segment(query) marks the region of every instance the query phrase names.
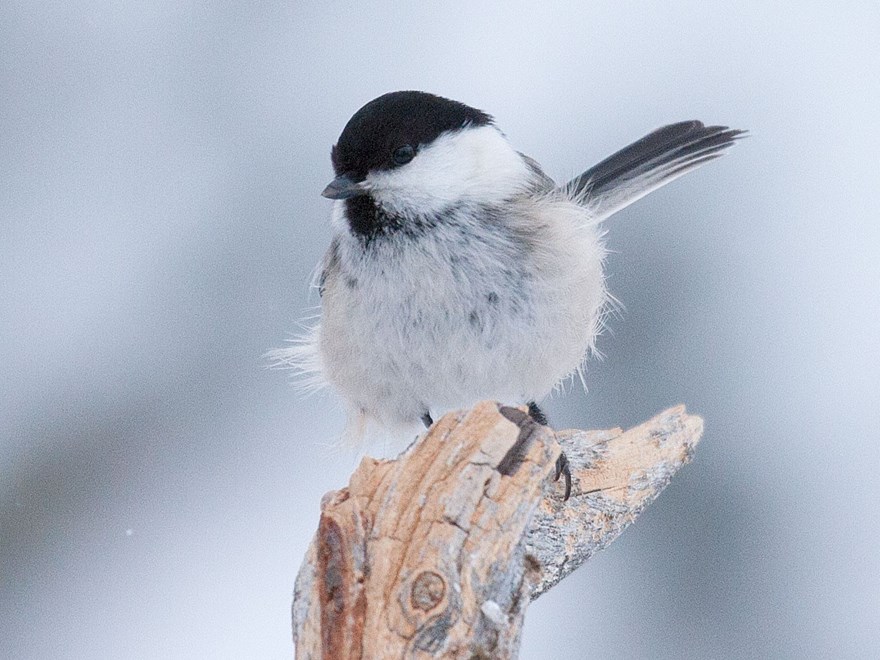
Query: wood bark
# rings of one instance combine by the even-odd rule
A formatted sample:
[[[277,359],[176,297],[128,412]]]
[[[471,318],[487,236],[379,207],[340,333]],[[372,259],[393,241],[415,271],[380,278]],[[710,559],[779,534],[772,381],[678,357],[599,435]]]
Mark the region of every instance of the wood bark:
[[[674,473],[689,460],[702,432],[702,419],[686,414],[683,406],[675,407],[628,431],[554,431],[533,421],[523,410],[484,401],[469,411],[447,414],[396,460],[363,459],[347,487],[323,497],[319,527],[297,578],[293,607],[293,627],[297,657],[302,660],[372,658],[516,658],[526,606],[615,538],[668,483]],[[566,452],[574,478],[571,498],[563,503],[563,485],[553,480],[560,451]]]

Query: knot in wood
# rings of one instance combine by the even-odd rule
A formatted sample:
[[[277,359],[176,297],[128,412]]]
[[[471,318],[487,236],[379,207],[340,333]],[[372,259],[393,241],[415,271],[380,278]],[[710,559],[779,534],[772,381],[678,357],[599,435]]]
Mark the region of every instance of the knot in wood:
[[[431,571],[425,571],[418,575],[413,583],[411,591],[411,603],[412,607],[426,611],[433,609],[444,598],[446,590],[445,582],[441,576],[435,572]]]

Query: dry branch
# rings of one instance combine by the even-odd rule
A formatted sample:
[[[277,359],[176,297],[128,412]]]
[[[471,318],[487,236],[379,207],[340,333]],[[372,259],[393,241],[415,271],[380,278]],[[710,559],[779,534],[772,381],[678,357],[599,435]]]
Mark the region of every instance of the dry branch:
[[[554,431],[533,422],[522,410],[484,401],[470,411],[448,414],[398,458],[389,462],[365,458],[352,476],[348,487],[324,496],[319,527],[297,579],[293,609],[294,636],[298,658],[515,658],[526,606],[595,553],[609,544],[667,484],[675,471],[689,459],[702,431],[702,419],[688,415],[680,405],[629,431]],[[572,498],[562,503],[562,485],[552,481],[556,460],[563,449],[573,470]]]

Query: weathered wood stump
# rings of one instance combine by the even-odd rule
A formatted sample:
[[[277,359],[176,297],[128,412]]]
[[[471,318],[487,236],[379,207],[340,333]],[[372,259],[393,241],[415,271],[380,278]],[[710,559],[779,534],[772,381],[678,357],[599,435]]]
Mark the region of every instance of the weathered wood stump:
[[[293,608],[294,639],[299,660],[350,658],[516,658],[526,606],[619,535],[690,458],[702,432],[702,420],[677,406],[628,431],[555,431],[535,423],[523,410],[484,401],[469,411],[447,414],[396,460],[363,459],[347,487],[323,497],[319,527],[297,579]],[[572,498],[563,503],[563,486],[552,479],[561,450],[568,456],[573,478]]]

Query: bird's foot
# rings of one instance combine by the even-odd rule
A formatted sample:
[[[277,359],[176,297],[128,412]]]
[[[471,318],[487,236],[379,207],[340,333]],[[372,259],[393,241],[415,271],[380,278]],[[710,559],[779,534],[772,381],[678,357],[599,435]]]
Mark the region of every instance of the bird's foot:
[[[560,476],[564,476],[565,489],[563,501],[567,501],[570,497],[572,486],[572,477],[569,462],[565,454],[561,453],[556,463],[555,474],[554,481],[558,481]],[[528,413],[536,423],[546,426],[548,425],[548,419],[544,413],[535,402],[528,402]]]
[[[556,462],[554,481],[559,481],[560,476],[564,476],[565,489],[564,494],[563,501],[567,501],[570,496],[572,488],[572,477],[569,462],[564,452],[559,454],[559,456]]]

